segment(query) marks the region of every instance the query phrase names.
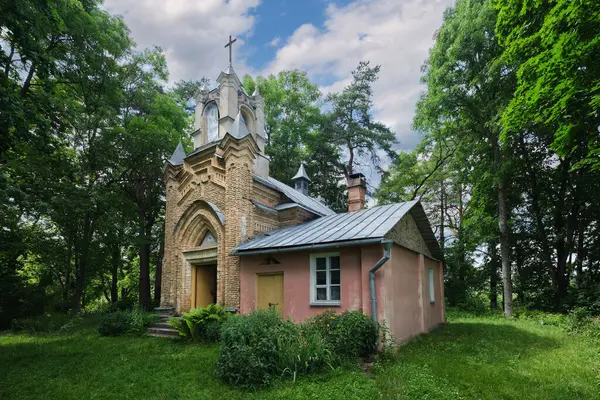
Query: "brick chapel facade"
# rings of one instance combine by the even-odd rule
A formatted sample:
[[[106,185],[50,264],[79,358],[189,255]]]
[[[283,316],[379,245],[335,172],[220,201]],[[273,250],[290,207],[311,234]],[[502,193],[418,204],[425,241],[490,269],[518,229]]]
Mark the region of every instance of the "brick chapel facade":
[[[251,96],[247,93],[231,65],[227,70],[221,73],[214,88],[205,85],[196,92],[195,130],[193,134],[194,150],[187,155],[180,143],[165,167],[164,179],[166,187],[165,246],[164,251],[161,307],[174,307],[178,313],[212,303],[223,304],[229,311],[238,311],[240,307],[240,257],[231,255],[231,250],[236,246],[256,236],[275,229],[300,223],[333,213],[326,205],[307,195],[308,178],[302,166],[294,178],[296,189],[292,188],[269,176],[269,158],[265,155],[264,100],[256,90]]]

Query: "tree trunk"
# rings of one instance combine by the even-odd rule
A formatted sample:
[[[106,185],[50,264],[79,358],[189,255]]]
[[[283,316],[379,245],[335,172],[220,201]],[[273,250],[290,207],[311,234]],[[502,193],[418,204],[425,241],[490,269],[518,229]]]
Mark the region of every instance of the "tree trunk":
[[[91,219],[90,212],[86,212],[84,218],[84,223],[82,239],[81,253],[77,267],[75,282],[75,292],[73,298],[71,313],[74,315],[78,314],[82,307],[84,295],[86,274],[87,263],[89,256],[89,250],[92,233]]]
[[[488,243],[488,251],[490,255],[489,267],[490,287],[490,292],[489,297],[490,303],[490,307],[493,311],[498,308],[498,295],[497,288],[498,274],[497,276],[498,266],[499,262],[497,252],[497,243],[494,239]]]
[[[146,229],[146,218],[144,210],[139,210],[139,237],[140,243],[139,262],[140,266],[139,275],[139,303],[141,308],[145,310],[149,309],[151,304],[150,281],[150,241]]]
[[[576,264],[576,284],[578,288],[581,288],[583,284],[583,263],[585,248],[584,249],[585,231],[585,223],[582,215],[580,215],[578,226],[578,232]]]
[[[120,245],[114,244],[112,249],[111,270],[111,283],[110,300],[111,304],[117,303],[118,299],[118,273],[121,255]]]
[[[162,278],[162,271],[164,252],[164,237],[165,225],[163,222],[163,227],[161,231],[161,235],[160,240],[158,256],[156,264],[155,280],[154,291],[154,303],[160,305],[161,300]]]
[[[579,197],[581,185],[577,181],[574,188],[571,183],[571,188],[572,196],[570,200],[571,206],[567,211],[566,197],[571,179],[570,170],[571,162],[569,159],[561,160],[561,181],[555,209],[555,220],[556,242],[557,262],[554,280],[555,286],[555,306],[558,311],[562,311],[564,301],[568,295],[569,281],[569,274],[568,269],[569,261],[569,257],[573,249],[574,235],[579,213]]]
[[[500,242],[500,253],[502,270],[504,313],[506,317],[511,317],[513,312],[512,301],[512,285],[509,240],[509,228],[508,226],[509,214],[507,202],[506,181],[504,174],[501,170],[502,162],[502,157],[500,145],[498,137],[492,135],[492,148],[494,156],[494,168],[496,172],[498,181],[497,187],[498,205],[498,218]]]
[[[505,316],[510,317],[512,316],[512,283],[511,274],[510,255],[508,231],[508,215],[506,199],[505,185],[502,183],[498,185],[498,203],[499,219],[500,241],[500,248],[502,268],[503,293],[504,307],[504,312]]]
[[[65,277],[64,282],[65,282],[63,294],[63,309],[68,310],[69,301],[71,298],[71,271],[72,273],[71,266],[71,260],[73,256],[73,237],[72,233],[69,233],[67,239],[68,243],[67,252],[65,263],[66,268],[65,269]]]
[[[440,249],[444,255],[445,243],[445,188],[444,184],[445,182],[443,176],[440,182],[440,235],[439,239]]]

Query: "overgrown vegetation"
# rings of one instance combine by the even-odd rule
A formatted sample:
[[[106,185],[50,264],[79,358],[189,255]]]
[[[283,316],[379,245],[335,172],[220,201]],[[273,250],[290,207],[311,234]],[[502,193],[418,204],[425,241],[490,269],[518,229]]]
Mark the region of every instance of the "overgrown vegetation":
[[[157,338],[127,335],[116,337],[101,337],[97,332],[96,316],[84,316],[77,328],[63,333],[46,335],[12,334],[0,335],[0,398],[9,400],[18,399],[140,398],[149,399],[180,398],[221,398],[245,400],[264,399],[342,399],[393,398],[454,400],[458,398],[498,399],[521,398],[544,400],[597,399],[600,394],[598,369],[600,365],[599,343],[584,335],[567,332],[566,328],[540,322],[539,315],[531,315],[526,318],[506,319],[500,313],[482,316],[448,310],[449,324],[416,339],[401,348],[397,358],[377,363],[369,377],[354,362],[333,368],[325,367],[319,372],[297,375],[297,379],[276,379],[270,387],[254,391],[243,390],[225,383],[215,376],[214,368],[219,358],[219,346],[211,344],[189,344]]]
[[[291,376],[295,382],[299,375],[320,371],[327,367],[334,368],[344,362],[355,362],[361,357],[371,357],[376,351],[378,333],[378,326],[372,319],[359,311],[349,311],[339,314],[329,310],[299,325],[295,324],[290,320],[284,320],[275,312],[258,310],[248,315],[234,318],[224,324],[221,337],[222,345],[217,364],[217,375],[227,383],[244,387],[255,388],[272,384],[278,377]]]
[[[339,357],[355,358],[362,357],[369,358],[376,352],[377,341],[379,333],[379,327],[370,317],[360,311],[348,311],[338,314],[333,310],[328,310],[308,320],[302,324],[302,330],[308,333],[315,331],[326,341],[333,354]]]
[[[63,313],[46,313],[14,320],[12,324],[11,329],[17,332],[26,332],[31,334],[67,331],[76,327],[80,324],[81,316],[73,317]]]
[[[250,388],[254,388],[271,385],[276,378],[286,375],[291,375],[295,380],[297,375],[320,370],[325,366],[333,363],[332,354],[323,338],[316,330],[307,334],[300,331],[299,327],[290,320],[283,320],[275,311],[268,311],[258,310],[248,315],[232,318],[224,324],[221,333],[221,349],[217,360],[216,369],[217,376],[228,384]]]
[[[215,342],[219,341],[221,327],[227,320],[230,316],[222,305],[215,304],[210,305],[193,309],[187,313],[183,313],[181,317],[173,317],[169,318],[169,324],[177,330],[181,336],[189,340],[198,341]]]
[[[134,310],[129,312],[118,311],[106,314],[101,317],[98,327],[98,332],[103,336],[119,336],[128,333],[136,335],[142,335],[146,333],[148,327],[159,319],[156,314],[139,310]]]

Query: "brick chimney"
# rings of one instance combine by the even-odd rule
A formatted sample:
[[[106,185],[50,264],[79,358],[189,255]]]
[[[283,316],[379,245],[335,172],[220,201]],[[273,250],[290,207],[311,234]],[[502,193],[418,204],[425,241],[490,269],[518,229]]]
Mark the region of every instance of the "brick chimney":
[[[358,211],[364,209],[365,204],[366,200],[366,183],[365,176],[361,173],[356,173],[349,176],[348,185],[348,211],[351,212]]]

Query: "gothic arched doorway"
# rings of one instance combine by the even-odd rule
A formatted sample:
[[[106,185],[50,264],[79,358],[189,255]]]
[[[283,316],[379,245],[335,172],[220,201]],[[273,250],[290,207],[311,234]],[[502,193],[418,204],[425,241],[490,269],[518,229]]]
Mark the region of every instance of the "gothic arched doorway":
[[[181,271],[178,285],[180,289],[177,296],[178,312],[186,311],[192,308],[201,307],[211,304],[223,302],[222,283],[221,279],[223,235],[224,216],[214,204],[199,200],[193,203],[182,216],[176,228],[181,260]]]

